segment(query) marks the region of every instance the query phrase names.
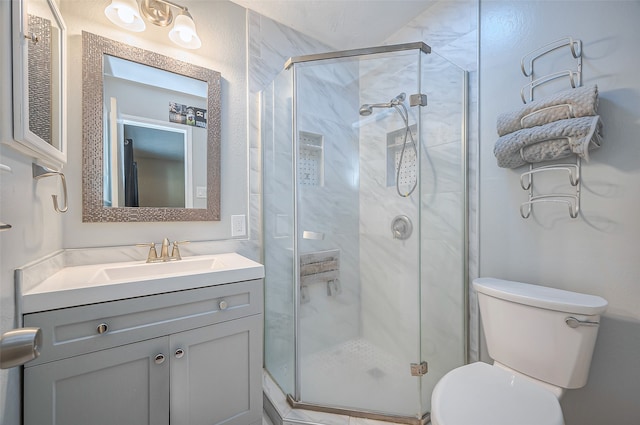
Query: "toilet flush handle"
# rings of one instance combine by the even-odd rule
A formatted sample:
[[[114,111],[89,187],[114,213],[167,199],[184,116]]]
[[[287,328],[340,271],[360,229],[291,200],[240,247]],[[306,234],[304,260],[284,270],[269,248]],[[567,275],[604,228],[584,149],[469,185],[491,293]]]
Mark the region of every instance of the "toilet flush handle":
[[[572,328],[576,328],[580,326],[598,326],[600,322],[595,322],[583,320],[580,320],[574,317],[570,316],[565,319],[565,323],[570,327]]]

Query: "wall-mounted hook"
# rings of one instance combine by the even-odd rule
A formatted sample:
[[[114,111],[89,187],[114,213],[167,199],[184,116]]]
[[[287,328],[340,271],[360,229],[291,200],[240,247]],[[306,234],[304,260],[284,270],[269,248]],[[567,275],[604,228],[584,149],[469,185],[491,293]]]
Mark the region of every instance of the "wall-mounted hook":
[[[63,191],[64,203],[61,209],[58,204],[57,195],[52,195],[53,204],[55,212],[63,213],[68,210],[68,201],[66,181],[64,174],[60,171],[56,171],[32,162],[33,178],[37,180],[45,177],[54,176],[60,176],[62,184]]]

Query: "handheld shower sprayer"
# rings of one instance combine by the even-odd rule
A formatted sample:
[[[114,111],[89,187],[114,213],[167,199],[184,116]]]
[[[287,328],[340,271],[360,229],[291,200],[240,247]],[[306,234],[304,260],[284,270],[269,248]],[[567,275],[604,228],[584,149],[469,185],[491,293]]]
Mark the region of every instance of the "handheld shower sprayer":
[[[364,104],[360,107],[359,112],[361,116],[368,116],[372,114],[374,108],[390,108],[401,104],[406,98],[406,93],[402,92],[388,102],[386,103],[368,104]]]
[[[408,140],[410,140],[416,157],[418,156],[417,145],[415,141],[409,125],[409,113],[406,106],[403,103],[406,98],[406,94],[402,92],[386,103],[366,104],[361,105],[358,113],[362,116],[368,116],[372,114],[374,108],[392,108],[396,110],[403,120],[405,127],[401,152],[396,172],[396,190],[399,196],[404,197],[408,197],[413,193],[417,186],[417,177],[408,191],[403,193],[400,189],[400,175],[405,159],[405,152]]]

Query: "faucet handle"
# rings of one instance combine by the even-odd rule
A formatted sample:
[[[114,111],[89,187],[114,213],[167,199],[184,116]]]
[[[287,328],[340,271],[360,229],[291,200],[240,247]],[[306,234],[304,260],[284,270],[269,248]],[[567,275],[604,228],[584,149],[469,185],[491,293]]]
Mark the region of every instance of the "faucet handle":
[[[146,243],[136,244],[136,246],[141,247],[149,247],[149,251],[148,256],[146,262],[148,263],[152,262],[157,261],[157,253],[154,242],[149,242],[151,243]]]
[[[181,256],[179,250],[179,245],[181,245],[189,243],[189,241],[174,241],[171,255],[171,259],[176,260],[181,260]]]

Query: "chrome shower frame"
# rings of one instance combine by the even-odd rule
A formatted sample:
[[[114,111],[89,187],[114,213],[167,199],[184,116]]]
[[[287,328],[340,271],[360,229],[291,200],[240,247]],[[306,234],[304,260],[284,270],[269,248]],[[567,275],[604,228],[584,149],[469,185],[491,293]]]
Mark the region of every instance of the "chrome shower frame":
[[[408,43],[393,45],[349,50],[293,57],[290,58],[285,62],[284,69],[289,69],[293,64],[330,59],[335,59],[384,53],[389,53],[407,50],[419,50],[427,54],[431,53],[431,47],[422,42],[416,42],[412,43]]]

